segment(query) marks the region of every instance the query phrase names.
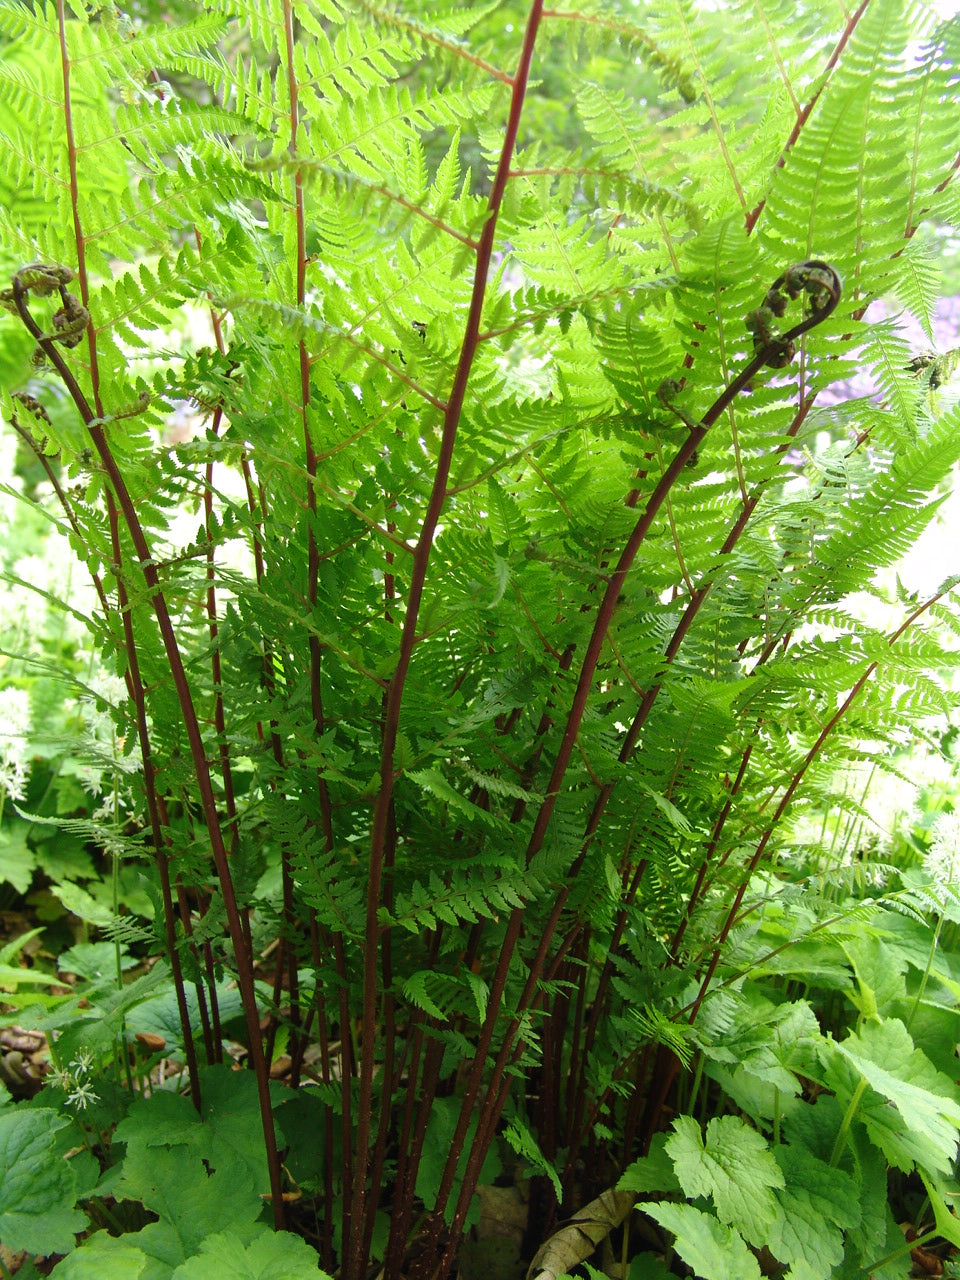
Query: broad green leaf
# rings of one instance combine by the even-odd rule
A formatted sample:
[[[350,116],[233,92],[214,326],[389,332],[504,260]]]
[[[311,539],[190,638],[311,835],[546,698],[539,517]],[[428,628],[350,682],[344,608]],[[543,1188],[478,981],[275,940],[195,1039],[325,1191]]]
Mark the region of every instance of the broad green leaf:
[[[132,1033],[147,1032],[163,1035],[170,1047],[181,1047],[183,1036],[175,993],[171,985],[159,995],[140,1001],[126,1016],[126,1026]],[[222,1022],[236,1017],[241,1011],[242,1006],[236,988],[225,982],[217,985],[218,1001]],[[191,1026],[196,1030],[200,1025],[200,1017],[196,991],[192,985],[188,985],[186,993]]]
[[[186,1260],[183,1240],[170,1222],[152,1222],[138,1231],[117,1237],[111,1236],[104,1231],[96,1232],[56,1268],[53,1274],[60,1280],[94,1280],[101,1275],[111,1280],[126,1280],[128,1273],[132,1280],[170,1280],[174,1269]]]
[[[960,1042],[960,1005],[951,998],[946,1004],[936,999],[923,998],[914,1010],[912,1002],[908,1006],[911,1017],[910,1032],[916,1046],[922,1050],[938,1070],[952,1079],[956,1060],[954,1042]],[[936,985],[932,982],[928,984],[928,992]],[[956,994],[960,998],[960,983]]]
[[[321,1189],[325,1141],[318,1141],[318,1136],[323,1134],[330,1104],[320,1088],[296,1091],[275,1109],[275,1117],[287,1149],[284,1164],[290,1175],[305,1192],[312,1193]],[[339,1117],[333,1117],[332,1136],[335,1161],[342,1141]],[[333,1091],[339,1091],[339,1085],[333,1085]],[[339,1096],[335,1102],[340,1105]]]
[[[114,944],[106,942],[76,944],[60,955],[57,961],[58,972],[74,973],[93,982],[116,977],[116,950]],[[124,945],[121,949],[121,965],[124,970],[135,967],[138,962],[127,953],[128,948]]]
[[[821,1280],[830,1275],[830,1271],[814,1265],[802,1258],[794,1262],[784,1276],[784,1280]]]
[[[816,1106],[802,1105],[791,1111],[784,1121],[784,1134],[790,1144],[801,1146],[824,1162],[829,1162],[832,1156],[838,1130],[843,1121],[843,1106],[833,1094],[825,1092],[818,1097]]]
[[[46,973],[39,969],[21,967],[15,963],[16,958],[28,943],[35,937],[42,933],[42,929],[37,928],[18,935],[0,949],[0,985],[7,988],[8,992],[15,991],[18,986],[47,985],[58,985],[58,977]]]
[[[262,1123],[255,1076],[251,1071],[236,1072],[224,1065],[216,1065],[201,1072],[202,1107],[201,1117],[210,1134],[208,1161],[216,1168],[247,1166],[262,1193],[269,1189],[269,1174],[263,1143]]]
[[[58,1280],[141,1280],[148,1266],[149,1259],[142,1249],[130,1243],[131,1237],[114,1238],[102,1231],[96,1233],[56,1266],[51,1274]]]
[[[680,1257],[693,1269],[695,1275],[703,1280],[760,1280],[761,1274],[757,1261],[738,1232],[719,1222],[712,1216],[690,1205],[665,1202],[641,1202],[636,1207],[675,1235],[675,1248]]]
[[[653,1137],[647,1156],[638,1158],[624,1172],[617,1184],[617,1189],[641,1192],[671,1192],[680,1191],[681,1187],[674,1169],[673,1162],[664,1147],[668,1139],[668,1134],[660,1133]]]
[[[75,1246],[74,1236],[87,1226],[87,1216],[76,1208],[76,1178],[70,1163],[59,1151],[55,1134],[70,1123],[67,1118],[47,1109],[6,1109],[0,1113],[0,1238],[8,1248],[37,1254],[70,1253]]]
[[[859,994],[851,996],[863,1016],[874,1019],[889,1012],[891,1004],[905,993],[904,974],[908,965],[908,959],[901,954],[896,946],[890,946],[882,939],[874,937],[851,937],[842,940],[841,944],[854,969],[859,988]]]
[[[802,939],[766,957],[754,972],[758,974],[771,973],[783,975],[796,975],[806,982],[829,989],[844,990],[848,988],[850,979],[849,968],[844,962],[839,946],[836,942],[820,937],[811,937]]]
[[[0,882],[6,881],[21,895],[26,894],[30,887],[37,860],[35,852],[28,846],[26,838],[29,830],[29,824],[21,820],[7,821],[0,833]]]
[[[210,1280],[213,1275],[229,1276],[231,1280],[331,1280],[330,1275],[317,1266],[317,1254],[303,1239],[290,1233],[265,1230],[248,1243],[235,1234],[220,1231],[204,1240],[197,1255],[189,1259],[174,1271],[171,1280]]]
[[[719,1085],[721,1090],[733,1101],[740,1112],[756,1123],[768,1123],[775,1114],[779,1113],[781,1121],[798,1106],[803,1105],[791,1090],[785,1093],[772,1084],[738,1066],[731,1070],[718,1063],[711,1063],[705,1070],[705,1076]]]
[[[674,1274],[660,1256],[650,1252],[642,1252],[637,1254],[631,1259],[628,1280],[673,1280]]]
[[[261,1213],[264,1204],[252,1173],[246,1165],[232,1166],[227,1164],[210,1172],[198,1154],[188,1146],[132,1146],[129,1142],[123,1175],[117,1187],[116,1196],[138,1200],[146,1207],[159,1215],[161,1225],[173,1232],[185,1259],[195,1252],[204,1238],[219,1229],[250,1227]]]
[[[0,964],[0,987],[9,987],[15,989],[19,986],[41,986],[58,985],[58,977],[37,970],[4,964]]]
[[[887,1168],[883,1153],[870,1141],[864,1126],[854,1124],[848,1148],[852,1155],[859,1213],[859,1221],[851,1226],[846,1234],[843,1274],[860,1277],[864,1267],[870,1262],[892,1251],[886,1247],[891,1225],[896,1232],[887,1203]],[[820,1110],[819,1102],[812,1111]]]
[[[817,1045],[822,1037],[815,1013],[807,1000],[777,1004],[748,986],[732,1003],[735,1013],[732,1021],[720,1035],[712,1035],[703,1048],[707,1060],[706,1072],[754,1120],[769,1120],[777,1111],[783,1118],[802,1088],[801,1079],[810,1079],[811,1068],[818,1066]]]
[[[915,1163],[943,1173],[949,1172],[955,1159],[960,1121],[960,1091],[950,1079],[937,1071],[923,1053],[915,1047],[903,1023],[898,1020],[887,1020],[881,1024],[865,1023],[859,1035],[852,1033],[834,1048],[867,1082],[879,1097],[866,1096],[860,1108],[860,1116],[874,1141],[881,1147],[890,1162],[909,1172]]]
[[[102,927],[109,927],[114,917],[112,911],[106,906],[98,902],[88,891],[77,885],[68,881],[64,881],[53,886],[51,890],[69,912],[90,923]]]
[[[132,1104],[126,1118],[116,1127],[115,1140],[127,1143],[127,1156],[152,1147],[185,1145],[205,1156],[209,1135],[203,1127],[200,1117],[188,1098],[180,1094],[157,1090],[148,1096],[137,1098]]]
[[[35,928],[18,935],[0,948],[0,964],[11,964],[27,944],[34,938],[42,934],[42,928]]]
[[[783,1173],[763,1137],[739,1118],[732,1116],[716,1117],[709,1122],[703,1138],[699,1126],[691,1116],[680,1116],[674,1122],[674,1133],[667,1139],[666,1150],[673,1161],[677,1177],[687,1197],[712,1197],[719,1220],[734,1227],[754,1244],[762,1245],[778,1211],[773,1189],[784,1187]]]
[[[187,1097],[158,1090],[133,1102],[126,1118],[117,1126],[116,1138],[127,1143],[125,1170],[150,1161],[153,1149],[169,1147],[190,1155],[211,1171],[246,1170],[261,1191],[269,1188],[269,1179],[263,1147],[261,1121],[255,1080],[250,1072],[234,1072],[223,1066],[214,1066],[201,1072],[202,1110],[198,1114]]]
[[[827,1275],[843,1258],[843,1231],[861,1222],[857,1183],[851,1175],[822,1161],[801,1146],[781,1145],[774,1148],[774,1154],[784,1174],[785,1184],[775,1192],[776,1215],[769,1232],[768,1242],[771,1253],[783,1263],[791,1263],[795,1271],[805,1264],[818,1275]]]

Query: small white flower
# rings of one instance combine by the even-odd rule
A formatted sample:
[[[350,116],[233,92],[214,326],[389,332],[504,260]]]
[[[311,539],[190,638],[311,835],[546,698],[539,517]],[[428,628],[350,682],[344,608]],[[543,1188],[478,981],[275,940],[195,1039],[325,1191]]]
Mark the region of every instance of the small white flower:
[[[27,691],[13,687],[0,689],[0,785],[8,796],[16,800],[22,800],[25,795],[25,787],[29,766],[30,699]]]
[[[12,761],[0,759],[0,789],[6,795],[17,801],[23,800],[25,796],[26,776],[26,770],[22,761]]]
[[[946,892],[960,887],[960,812],[939,814],[932,828],[933,840],[929,849],[924,857],[924,868],[939,890]]]
[[[68,1070],[59,1068],[53,1068],[50,1074],[50,1083],[65,1092],[69,1091],[73,1085],[73,1079]]]
[[[93,1059],[93,1054],[88,1050],[79,1050],[75,1058],[68,1064],[70,1068],[77,1078],[89,1072]]]
[[[11,686],[0,690],[0,739],[11,737],[25,737],[29,731],[31,718],[29,692]]]
[[[75,766],[75,773],[82,786],[92,795],[101,796],[113,786],[119,776],[136,772],[142,766],[138,753],[124,754],[125,739],[118,736],[115,722],[109,708],[126,708],[128,704],[127,688],[122,678],[98,668],[89,679],[89,692],[84,693],[75,705],[83,717],[84,723],[80,762]]]
[[[94,1091],[91,1082],[78,1082],[71,1093],[67,1095],[66,1102],[80,1110],[86,1109],[87,1105],[99,1101],[99,1097]]]

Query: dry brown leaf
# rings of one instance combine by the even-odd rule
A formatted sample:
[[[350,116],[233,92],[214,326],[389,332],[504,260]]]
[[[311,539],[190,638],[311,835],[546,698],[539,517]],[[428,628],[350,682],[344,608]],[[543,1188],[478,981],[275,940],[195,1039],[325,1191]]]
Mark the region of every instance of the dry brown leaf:
[[[135,1035],[135,1040],[150,1052],[157,1052],[163,1050],[166,1046],[166,1041],[164,1037],[156,1033],[144,1032],[140,1032]]]
[[[552,1280],[588,1258],[609,1233],[621,1224],[630,1212],[636,1199],[635,1192],[610,1188],[580,1210],[558,1231],[545,1242],[537,1252],[527,1272],[527,1280]]]
[[[944,1265],[939,1256],[921,1247],[914,1247],[910,1252],[915,1274],[935,1277],[944,1275]]]

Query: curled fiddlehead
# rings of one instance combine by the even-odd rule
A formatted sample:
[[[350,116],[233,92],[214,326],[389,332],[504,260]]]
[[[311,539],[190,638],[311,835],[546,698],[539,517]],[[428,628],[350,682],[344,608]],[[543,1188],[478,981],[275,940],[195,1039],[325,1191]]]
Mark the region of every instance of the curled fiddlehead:
[[[76,296],[62,290],[63,306],[53,315],[53,323],[55,332],[52,336],[64,346],[70,348],[77,346],[81,341],[90,314]]]
[[[61,264],[36,262],[23,267],[14,275],[11,287],[0,291],[0,307],[24,318],[23,311],[28,297],[45,297],[59,292],[61,305],[52,318],[53,328],[51,332],[39,335],[45,341],[58,343],[70,349],[79,344],[90,317],[82,302],[67,288],[74,278],[74,271],[69,267]],[[42,365],[49,354],[41,342],[33,354],[33,364]]]
[[[932,392],[938,390],[960,367],[960,347],[944,352],[924,352],[915,357],[905,366],[905,370],[914,377],[922,381],[927,389]]]
[[[791,266],[774,281],[760,306],[745,317],[745,324],[753,335],[754,357],[721,393],[698,422],[676,404],[676,397],[684,388],[685,380],[666,379],[659,386],[657,395],[662,404],[688,427],[692,437],[683,448],[684,466],[692,459],[704,432],[711,427],[734,399],[763,367],[782,368],[789,364],[796,353],[796,342],[800,336],[825,320],[837,306],[843,293],[841,276],[829,263],[819,260],[808,260]],[[783,334],[778,323],[786,313],[790,302],[803,295],[807,295],[809,311],[803,320]]]
[[[773,368],[783,368],[791,362],[796,352],[796,340],[805,332],[825,319],[838,304],[842,291],[842,281],[838,272],[828,263],[821,260],[809,260],[791,266],[773,283],[761,305],[745,317],[746,326],[753,336],[755,354],[763,356],[763,364]],[[789,302],[807,294],[810,311],[805,319],[784,334],[780,333],[778,323],[786,313]]]
[[[38,419],[49,425],[51,420],[45,407],[33,394],[23,391],[14,391],[12,395],[12,399],[22,405],[24,409]]]
[[[135,400],[104,416],[95,416],[57,346],[72,348],[78,345],[90,320],[90,312],[67,287],[75,279],[71,267],[58,264],[31,263],[14,274],[10,288],[0,291],[0,306],[17,314],[28,331],[38,342],[32,358],[35,365],[51,362],[66,384],[89,430],[97,430],[117,420],[134,417],[146,412],[151,402],[150,393],[144,388],[139,391]],[[59,292],[61,305],[52,317],[52,332],[43,332],[27,305],[36,296],[45,297]],[[39,401],[25,393],[15,393],[15,398],[36,417],[49,423],[49,418]]]
[[[47,264],[36,262],[22,267],[14,276],[14,287],[0,292],[0,305],[16,314],[14,295],[16,289],[25,292],[31,292],[37,297],[48,296],[58,290],[63,291],[74,278],[74,273],[70,267],[59,264]]]

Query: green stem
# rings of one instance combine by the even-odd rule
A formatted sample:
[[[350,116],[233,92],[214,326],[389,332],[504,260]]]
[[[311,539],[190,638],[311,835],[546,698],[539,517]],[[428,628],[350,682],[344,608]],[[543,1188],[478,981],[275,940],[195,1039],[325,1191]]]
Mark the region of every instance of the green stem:
[[[838,1131],[829,1162],[830,1167],[836,1167],[845,1148],[851,1125],[862,1097],[868,1086],[866,1079],[861,1079],[851,1098]]]
[[[704,1066],[704,1056],[702,1053],[698,1055],[692,1083],[690,1089],[690,1095],[687,1110],[688,1114],[693,1115],[695,1111],[697,1098],[703,1074]]]
[[[773,1141],[775,1146],[781,1145],[781,1123],[780,1090],[775,1085],[774,1090],[773,1134]]]
[[[121,1014],[119,1037],[120,1052],[128,1090],[133,1094],[134,1084],[126,1037],[126,1028],[125,1015]],[[112,911],[115,918],[120,916],[119,851],[114,847],[111,853],[111,873]],[[114,954],[118,994],[122,989],[123,983],[122,954],[119,936],[114,937]],[[114,773],[113,794],[113,819],[116,830],[120,828],[119,799],[119,785],[116,773]],[[116,756],[117,750],[116,736],[114,732],[113,750]]]
[[[110,1228],[118,1236],[125,1234],[125,1227],[117,1215],[107,1208],[101,1199],[87,1203],[92,1215],[101,1220],[103,1225]]]
[[[942,912],[938,918],[924,972],[909,1014],[906,1020],[906,1027],[909,1032],[924,994],[931,970],[934,957],[936,952],[941,931],[944,921],[944,916]]]
[[[871,1264],[863,1274],[872,1275],[887,1265],[908,1254],[914,1249],[922,1246],[933,1239],[937,1238],[939,1233],[935,1227],[917,1238],[907,1242],[900,1248]]]

